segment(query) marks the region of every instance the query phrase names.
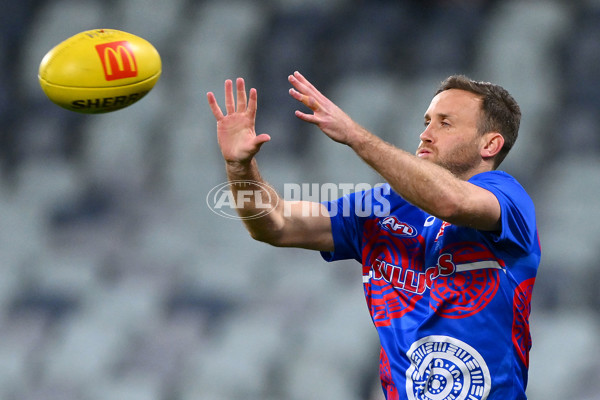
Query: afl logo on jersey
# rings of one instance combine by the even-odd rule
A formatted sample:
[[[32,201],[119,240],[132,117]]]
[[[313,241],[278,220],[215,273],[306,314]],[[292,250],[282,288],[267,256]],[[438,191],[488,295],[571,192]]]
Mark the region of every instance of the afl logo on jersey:
[[[386,230],[397,236],[408,237],[415,237],[418,233],[416,229],[412,226],[404,222],[399,221],[395,216],[388,216],[379,221],[380,226],[385,230]]]

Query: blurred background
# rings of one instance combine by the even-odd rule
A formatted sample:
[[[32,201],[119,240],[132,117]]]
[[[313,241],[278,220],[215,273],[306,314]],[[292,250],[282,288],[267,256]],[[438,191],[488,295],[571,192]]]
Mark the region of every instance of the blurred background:
[[[206,92],[214,91],[222,105],[224,79],[242,76],[259,91],[258,130],[273,136],[257,158],[265,179],[280,191],[285,183],[377,183],[381,180],[349,151],[294,117],[295,102],[288,96],[287,75],[298,69],[363,126],[409,152],[417,147],[424,112],[440,81],[454,72],[501,84],[511,92],[524,110],[520,138],[502,167],[521,181],[536,202],[543,257],[533,298],[531,325],[533,338],[528,395],[532,400],[600,400],[600,302],[598,298],[600,242],[600,1],[452,0],[269,0],[258,1],[194,0],[2,0],[0,55],[0,396],[5,400],[211,400],[382,399],[378,378],[378,339],[364,302],[360,266],[354,262],[325,263],[316,252],[273,248],[251,240],[239,222],[213,214],[205,201],[210,189],[226,180],[216,139],[214,121],[206,102]],[[154,90],[136,105],[110,114],[90,116],[68,112],[49,102],[38,85],[37,69],[44,54],[67,37],[93,28],[114,28],[134,33],[152,42],[163,58],[163,75]]]

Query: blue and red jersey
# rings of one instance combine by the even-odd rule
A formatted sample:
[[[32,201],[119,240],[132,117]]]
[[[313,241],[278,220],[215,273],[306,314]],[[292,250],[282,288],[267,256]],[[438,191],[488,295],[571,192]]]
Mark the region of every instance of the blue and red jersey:
[[[363,264],[363,282],[366,301],[381,342],[380,376],[386,399],[435,400],[466,399],[473,400],[524,399],[531,343],[529,328],[530,299],[541,255],[532,200],[516,180],[504,172],[492,171],[476,175],[468,181],[492,192],[501,205],[501,232],[489,232],[448,224],[410,204],[398,195],[386,184],[367,191],[353,193],[326,204],[330,212],[335,251],[321,254],[326,260],[355,259]]]

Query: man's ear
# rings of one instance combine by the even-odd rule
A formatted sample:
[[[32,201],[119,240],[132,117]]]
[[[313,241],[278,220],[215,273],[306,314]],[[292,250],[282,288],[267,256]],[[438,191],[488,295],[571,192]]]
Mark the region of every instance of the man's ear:
[[[488,132],[482,136],[483,145],[481,149],[481,154],[482,158],[487,159],[491,158],[495,156],[499,153],[502,148],[504,144],[504,138],[500,133],[496,132]]]

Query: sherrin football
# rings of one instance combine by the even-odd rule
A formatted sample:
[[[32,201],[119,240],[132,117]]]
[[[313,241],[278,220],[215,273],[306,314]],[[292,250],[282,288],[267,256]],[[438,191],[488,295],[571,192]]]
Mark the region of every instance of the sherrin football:
[[[50,100],[63,108],[80,113],[94,114],[115,111],[131,105],[141,99],[154,87],[161,74],[161,57],[152,44],[140,37],[126,32],[110,29],[97,29],[82,32],[70,37],[53,48],[42,58],[38,76],[41,87]]]

